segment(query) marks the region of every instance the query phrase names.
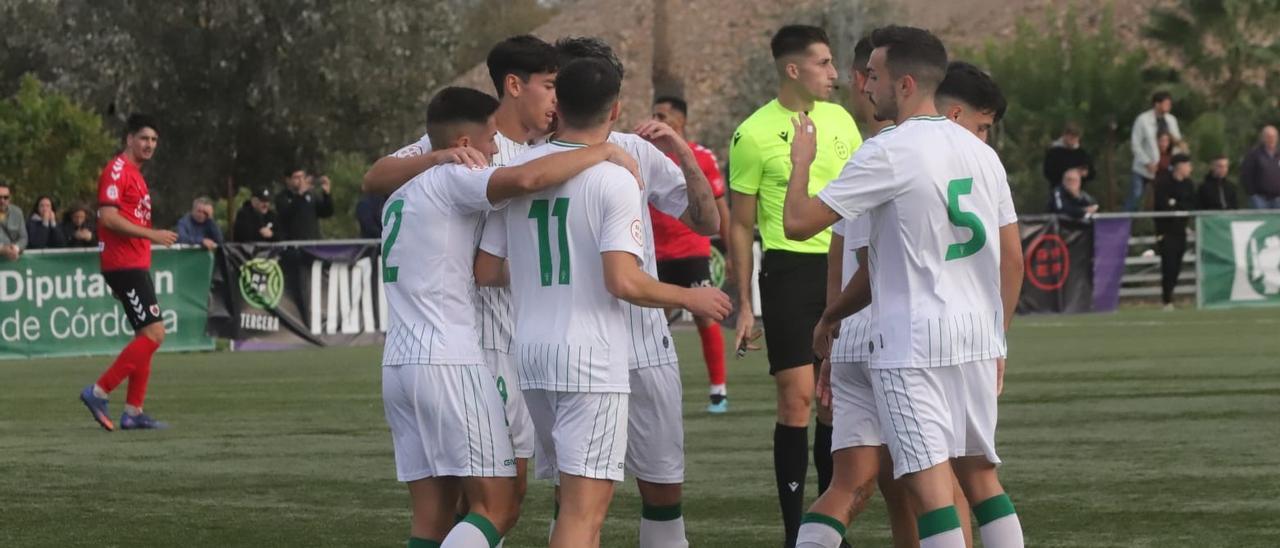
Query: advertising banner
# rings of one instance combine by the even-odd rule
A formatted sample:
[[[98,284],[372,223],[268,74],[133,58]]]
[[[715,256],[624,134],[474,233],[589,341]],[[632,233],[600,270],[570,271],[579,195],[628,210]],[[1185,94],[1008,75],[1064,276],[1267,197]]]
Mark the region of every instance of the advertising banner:
[[[1197,218],[1197,246],[1199,275],[1198,301],[1202,308],[1224,308],[1254,306],[1280,306],[1280,215],[1234,215],[1226,216],[1210,215]]]
[[[1017,309],[1019,313],[1079,313],[1091,311],[1093,298],[1093,230],[1088,224],[1051,218],[1047,220],[1021,222],[1025,272],[1023,287]]]
[[[97,250],[79,251],[28,252],[15,262],[0,262],[0,359],[116,354],[134,335],[122,307],[101,276]],[[162,351],[210,350],[215,343],[206,333],[208,290],[213,262],[211,253],[202,248],[182,249],[153,249],[152,273],[166,334]]]

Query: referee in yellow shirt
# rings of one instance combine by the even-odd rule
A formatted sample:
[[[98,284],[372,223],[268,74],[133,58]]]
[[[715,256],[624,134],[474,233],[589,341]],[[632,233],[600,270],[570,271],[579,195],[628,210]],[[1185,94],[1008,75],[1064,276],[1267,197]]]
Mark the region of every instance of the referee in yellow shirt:
[[[774,469],[788,548],[794,547],[802,516],[809,454],[807,429],[812,412],[815,378],[812,332],[825,307],[825,299],[829,230],[801,243],[786,239],[783,228],[783,207],[791,169],[790,150],[793,128],[791,120],[798,112],[806,112],[817,126],[819,139],[817,157],[811,169],[810,194],[815,194],[837,175],[862,141],[855,122],[843,107],[826,101],[836,85],[837,73],[825,30],[814,26],[792,25],[781,28],[772,38],[771,47],[780,81],[778,96],[742,122],[732,137],[729,166],[732,207],[731,258],[737,278],[740,311],[734,348],[741,348],[750,339],[755,320],[752,312],[753,233],[758,223],[764,250],[759,279],[762,314],[768,358],[777,389],[777,421],[774,434]],[[828,486],[832,471],[830,409],[820,411],[813,449],[820,491]]]

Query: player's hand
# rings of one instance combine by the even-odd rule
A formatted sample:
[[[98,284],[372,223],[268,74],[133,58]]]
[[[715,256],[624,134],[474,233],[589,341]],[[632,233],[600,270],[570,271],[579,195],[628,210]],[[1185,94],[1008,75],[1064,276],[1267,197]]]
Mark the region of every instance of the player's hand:
[[[717,288],[711,287],[698,287],[689,289],[688,301],[684,307],[696,316],[709,318],[720,322],[732,312],[732,301],[724,292]]]
[[[459,164],[464,165],[470,168],[483,168],[488,166],[489,160],[479,151],[470,147],[456,147],[432,152],[436,164]]]
[[[816,385],[816,390],[819,401],[822,407],[830,408],[832,404],[832,399],[831,382],[830,378],[831,374],[831,365],[829,359],[823,358],[820,363],[819,372]]]
[[[662,152],[669,155],[678,155],[690,151],[687,142],[667,124],[654,120],[647,120],[634,129],[634,133],[651,143]]]
[[[620,166],[628,170],[636,180],[641,190],[644,189],[645,184],[641,175],[638,163],[629,153],[621,147],[612,143],[605,143],[600,145],[607,154],[606,161]]]
[[[1004,381],[1004,375],[1006,367],[1006,358],[998,358],[996,362],[997,364],[997,373],[996,384],[997,396],[1001,395],[1003,391]]]
[[[816,156],[817,138],[816,127],[812,120],[804,113],[799,113],[792,121],[794,136],[791,146],[791,158],[792,166],[806,166],[811,165]]]
[[[740,303],[741,308],[739,311],[734,342],[734,348],[738,358],[743,357],[747,351],[761,350],[759,346],[752,343],[762,336],[762,332],[755,329],[755,319],[749,300],[744,303]]]
[[[153,230],[149,240],[158,245],[165,246],[172,246],[177,242],[178,236],[175,232],[167,230]]]
[[[326,175],[319,178],[322,191],[326,194],[331,193],[331,182],[330,178]]]
[[[205,237],[202,241],[202,246],[208,250],[213,250],[217,247],[217,243],[211,239]]]
[[[815,326],[813,334],[813,351],[818,358],[825,359],[829,358],[834,338],[838,338],[839,322],[828,322],[824,319],[820,319]]]
[[[273,236],[273,231],[270,225],[262,227],[259,231],[259,234],[264,238],[270,240]]]
[[[11,244],[0,247],[0,255],[1,255],[8,260],[12,261],[17,260],[20,254],[18,246]]]

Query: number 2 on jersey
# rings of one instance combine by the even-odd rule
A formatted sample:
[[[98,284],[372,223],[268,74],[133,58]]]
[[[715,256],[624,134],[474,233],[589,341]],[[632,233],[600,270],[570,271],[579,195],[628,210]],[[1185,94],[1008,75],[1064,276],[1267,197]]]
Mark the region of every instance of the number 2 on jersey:
[[[532,201],[528,218],[536,220],[537,230],[541,286],[551,286],[553,277],[550,244],[550,217],[554,216],[557,220],[559,262],[558,285],[570,285],[570,262],[567,229],[567,218],[569,203],[569,198],[565,197],[556,198],[553,205],[547,199],[538,199]]]
[[[965,242],[948,245],[945,261],[957,260],[973,255],[983,248],[986,242],[986,233],[980,218],[973,212],[962,211],[960,207],[959,198],[972,192],[972,178],[962,178],[949,181],[947,189],[948,196],[947,203],[949,221],[955,226],[971,229],[972,234],[969,240]]]
[[[382,221],[384,225],[390,225],[391,229],[384,243],[382,250],[382,282],[387,283],[393,283],[397,281],[398,275],[398,267],[388,266],[388,258],[397,239],[403,214],[404,200],[396,200],[386,206]]]

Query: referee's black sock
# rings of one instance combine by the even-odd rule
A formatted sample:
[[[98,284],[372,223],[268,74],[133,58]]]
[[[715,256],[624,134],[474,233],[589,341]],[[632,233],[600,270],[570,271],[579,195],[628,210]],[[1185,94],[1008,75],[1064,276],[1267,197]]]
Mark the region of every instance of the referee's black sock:
[[[819,495],[825,492],[830,484],[833,473],[833,459],[831,450],[833,429],[831,425],[824,424],[819,420],[816,425],[813,449],[813,455],[817,476]]]
[[[807,427],[792,427],[776,423],[774,435],[774,457],[775,475],[779,501],[785,529],[786,547],[791,548],[795,546],[804,509],[804,491],[808,466],[809,453]]]

